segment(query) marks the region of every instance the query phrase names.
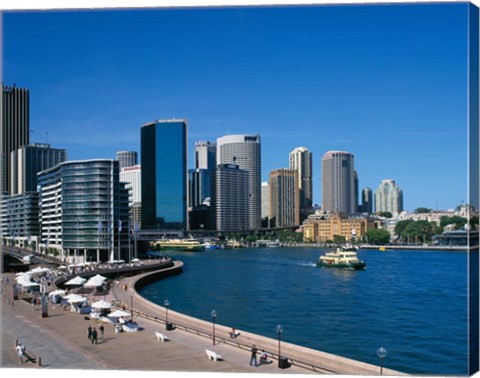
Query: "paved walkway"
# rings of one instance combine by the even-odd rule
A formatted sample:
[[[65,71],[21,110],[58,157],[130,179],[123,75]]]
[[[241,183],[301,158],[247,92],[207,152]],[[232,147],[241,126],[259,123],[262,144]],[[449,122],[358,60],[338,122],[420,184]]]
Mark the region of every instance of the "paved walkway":
[[[96,346],[87,339],[87,324],[95,325],[92,321],[84,319],[84,315],[65,311],[59,306],[49,304],[48,317],[42,318],[39,306],[33,310],[31,304],[19,299],[11,306],[12,291],[11,284],[13,276],[9,275],[10,285],[3,284],[2,311],[2,341],[1,368],[40,368],[35,362],[20,365],[14,349],[16,339],[27,346],[27,351],[36,358],[40,357],[43,368],[100,369],[155,371],[220,372],[283,373],[310,373],[302,368],[279,369],[275,363],[255,367],[249,366],[250,352],[223,344],[213,346],[210,339],[179,330],[165,332],[164,328],[155,322],[144,319],[136,319],[143,330],[135,333],[115,333],[112,325],[105,327],[105,335]],[[211,349],[222,355],[223,361],[214,362],[208,359],[205,349]],[[158,330],[168,335],[170,342],[159,342],[153,333]],[[113,298],[106,297],[107,302]]]

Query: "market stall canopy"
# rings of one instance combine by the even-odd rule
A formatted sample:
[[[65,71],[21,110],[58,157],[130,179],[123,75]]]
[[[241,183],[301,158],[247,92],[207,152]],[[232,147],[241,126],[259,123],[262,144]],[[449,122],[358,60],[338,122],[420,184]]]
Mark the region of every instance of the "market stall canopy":
[[[58,295],[61,296],[65,294],[67,292],[64,290],[55,290],[51,292],[48,295],[49,297]]]
[[[31,281],[31,275],[29,274],[24,274],[17,277],[16,278],[16,282],[23,287],[29,287],[36,286],[40,286],[38,283],[34,282]]]
[[[85,283],[84,287],[97,287],[102,286],[107,278],[97,274],[97,275],[92,277]]]
[[[77,285],[83,285],[87,280],[79,276],[76,276],[76,277],[66,282],[64,285],[74,286]]]
[[[30,274],[38,274],[47,272],[51,272],[51,269],[44,267],[38,267],[28,271],[27,273]]]
[[[111,308],[111,304],[105,301],[101,300],[97,302],[96,302],[91,305],[92,308],[97,309],[109,309]]]
[[[79,303],[84,302],[88,299],[77,294],[71,294],[65,297],[64,297],[68,302],[72,304],[75,303]]]
[[[108,314],[109,317],[127,317],[131,316],[131,313],[126,311],[120,310],[116,310]]]

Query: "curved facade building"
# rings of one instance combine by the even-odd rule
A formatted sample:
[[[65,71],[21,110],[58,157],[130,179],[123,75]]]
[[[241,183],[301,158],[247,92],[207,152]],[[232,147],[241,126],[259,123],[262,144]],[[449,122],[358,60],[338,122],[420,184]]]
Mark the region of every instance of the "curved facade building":
[[[125,184],[119,181],[119,168],[118,161],[106,159],[71,161],[62,163],[54,167],[39,173],[38,177],[40,222],[41,226],[41,242],[45,247],[54,248],[59,252],[64,261],[74,263],[92,261],[103,261],[127,258],[128,246],[128,222],[129,218],[128,197],[128,192],[125,188]]]
[[[248,173],[249,187],[248,185],[249,197],[249,230],[256,230],[261,228],[261,144],[259,135],[228,135],[217,139],[217,164],[231,164],[238,165],[239,169],[246,170]]]
[[[347,214],[352,214],[356,212],[355,193],[354,164],[354,155],[348,152],[342,151],[329,151],[322,157],[322,210]]]
[[[375,212],[389,212],[393,214],[399,214],[403,209],[403,192],[394,180],[388,179],[383,180],[375,192]]]
[[[137,158],[138,156],[136,151],[118,151],[116,154],[116,160],[119,161],[120,167],[120,169],[137,165]]]

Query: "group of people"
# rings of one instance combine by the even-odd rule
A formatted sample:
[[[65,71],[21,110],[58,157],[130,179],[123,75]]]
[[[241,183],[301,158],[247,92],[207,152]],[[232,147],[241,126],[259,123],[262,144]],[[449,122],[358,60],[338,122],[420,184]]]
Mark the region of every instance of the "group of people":
[[[88,333],[88,338],[91,342],[93,344],[98,344],[98,333],[96,329],[96,327],[91,328],[93,327],[90,324],[87,329]],[[104,328],[102,324],[99,328],[99,330],[103,340],[104,332]]]
[[[260,356],[259,363],[257,362],[257,358],[258,350],[255,345],[253,345],[251,351],[250,367],[251,366],[253,366],[258,367],[259,365],[272,363],[272,361],[268,360],[268,356],[266,352],[262,349]]]

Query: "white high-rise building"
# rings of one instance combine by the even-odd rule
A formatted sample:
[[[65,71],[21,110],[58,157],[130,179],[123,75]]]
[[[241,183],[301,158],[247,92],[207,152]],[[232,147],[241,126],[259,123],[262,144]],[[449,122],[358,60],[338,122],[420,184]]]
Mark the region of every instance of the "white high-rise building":
[[[129,184],[129,188],[131,191],[129,198],[129,204],[141,202],[141,166],[139,165],[129,167],[125,167],[120,170],[120,182],[124,182]]]
[[[234,164],[239,166],[239,169],[248,171],[249,187],[249,230],[261,229],[261,144],[259,135],[228,135],[217,139],[217,164]]]
[[[356,213],[354,173],[354,155],[348,152],[342,151],[329,151],[322,157],[322,210],[348,214]]]
[[[375,192],[375,212],[389,212],[393,214],[399,214],[403,209],[403,193],[401,189],[393,179],[387,179],[383,180]]]
[[[305,147],[296,147],[289,155],[289,168],[297,171],[300,197],[300,222],[306,219],[312,208],[312,153]]]
[[[267,218],[269,217],[270,205],[270,200],[269,183],[267,182],[262,182],[261,185],[261,215],[262,219]]]
[[[120,162],[119,163],[120,169],[137,165],[138,155],[136,151],[117,151],[116,154],[116,160]]]

